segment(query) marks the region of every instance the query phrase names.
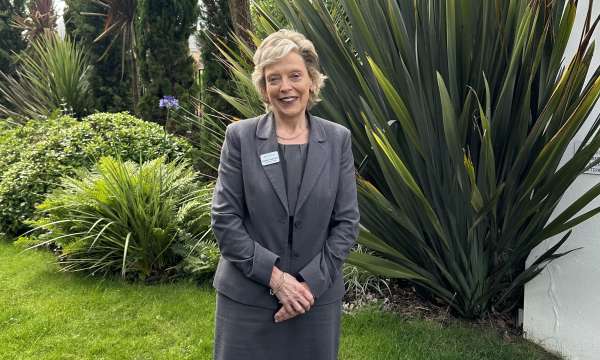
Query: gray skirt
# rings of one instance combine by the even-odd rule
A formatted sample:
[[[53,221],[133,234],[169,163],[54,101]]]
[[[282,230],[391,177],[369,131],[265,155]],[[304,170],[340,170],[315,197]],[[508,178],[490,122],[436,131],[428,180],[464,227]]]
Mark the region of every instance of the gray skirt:
[[[307,313],[279,323],[274,322],[275,310],[243,304],[235,301],[222,294],[217,292],[215,321],[214,360],[268,360],[272,359],[299,360],[337,360],[339,342],[342,301],[312,307]]]

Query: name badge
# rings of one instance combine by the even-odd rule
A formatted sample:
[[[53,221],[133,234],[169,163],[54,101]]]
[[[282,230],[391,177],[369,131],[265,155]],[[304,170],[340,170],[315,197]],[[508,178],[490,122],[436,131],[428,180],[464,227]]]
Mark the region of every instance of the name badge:
[[[277,151],[273,151],[275,152],[266,153],[261,155],[260,157],[262,166],[264,166],[279,162],[279,155]]]

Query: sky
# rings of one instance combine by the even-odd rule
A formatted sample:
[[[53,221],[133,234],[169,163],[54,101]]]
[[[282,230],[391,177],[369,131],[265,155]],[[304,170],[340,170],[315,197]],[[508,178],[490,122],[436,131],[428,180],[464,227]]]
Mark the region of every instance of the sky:
[[[65,5],[64,1],[62,0],[55,0],[54,5],[55,10],[58,17],[57,24],[58,31],[61,36],[64,36],[65,32],[65,28],[63,19],[62,17]]]

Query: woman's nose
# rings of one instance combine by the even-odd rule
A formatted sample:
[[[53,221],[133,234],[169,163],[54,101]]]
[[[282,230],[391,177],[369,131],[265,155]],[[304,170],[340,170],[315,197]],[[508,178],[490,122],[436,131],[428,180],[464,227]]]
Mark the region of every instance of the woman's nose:
[[[291,89],[291,84],[289,80],[289,79],[285,78],[282,78],[280,90],[282,91],[286,91]]]

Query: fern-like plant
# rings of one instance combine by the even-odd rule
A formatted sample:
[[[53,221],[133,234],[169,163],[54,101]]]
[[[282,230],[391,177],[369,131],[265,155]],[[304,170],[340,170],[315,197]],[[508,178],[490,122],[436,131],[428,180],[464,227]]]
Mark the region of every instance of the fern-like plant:
[[[172,275],[174,269],[184,258],[180,251],[173,251],[184,238],[188,242],[198,243],[210,238],[209,204],[212,193],[212,184],[201,187],[188,161],[182,161],[166,163],[164,157],[139,164],[131,162],[122,162],[111,157],[103,157],[93,170],[81,170],[76,177],[65,178],[62,187],[50,194],[36,209],[43,217],[33,222],[36,227],[33,231],[41,229],[48,230],[34,247],[54,243],[63,248],[60,262],[64,271],[82,271],[94,274],[120,274],[125,277],[147,279]]]

